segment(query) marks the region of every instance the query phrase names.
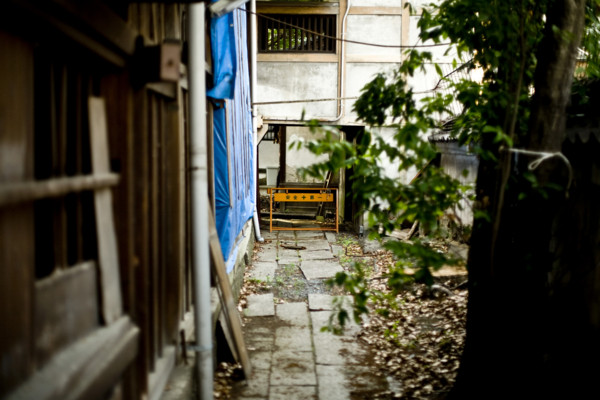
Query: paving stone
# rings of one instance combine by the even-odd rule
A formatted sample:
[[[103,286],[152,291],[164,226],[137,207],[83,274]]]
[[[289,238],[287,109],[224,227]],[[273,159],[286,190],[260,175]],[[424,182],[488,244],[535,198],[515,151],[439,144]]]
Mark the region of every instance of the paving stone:
[[[317,240],[313,239],[308,240],[303,240],[298,242],[299,246],[307,247],[305,250],[300,250],[301,257],[306,252],[310,252],[320,250],[325,250],[330,251],[331,249],[330,245],[328,241],[324,239],[319,239]]]
[[[337,241],[337,234],[333,232],[325,232],[326,239],[331,243],[333,243]]]
[[[313,354],[312,352],[306,352],[296,351],[289,349],[281,349],[273,353],[270,381],[271,386],[315,385],[316,385],[316,378]]]
[[[379,250],[383,249],[382,244],[377,240],[373,240],[366,238],[365,238],[360,241],[362,247],[365,254],[373,253]]]
[[[274,261],[262,261],[260,262],[255,262],[252,267],[250,274],[250,279],[259,280],[264,282],[265,281],[273,280],[275,275],[275,271],[278,264]]]
[[[245,380],[245,385],[243,382],[240,391],[240,395],[244,397],[253,398],[268,398],[270,370],[255,369],[252,374],[250,378]]]
[[[268,227],[265,228],[261,227],[261,236],[266,240],[272,240],[277,239],[277,231],[270,232]]]
[[[284,259],[294,259],[298,260],[299,256],[298,255],[298,250],[286,249],[287,248],[280,247],[278,250],[278,256],[279,260]]]
[[[302,250],[300,255],[302,260],[323,260],[334,259],[333,254],[331,250],[312,250],[314,251]]]
[[[278,259],[278,265],[282,266],[285,265],[299,265],[300,263],[300,258],[296,257],[293,257],[289,258],[282,258]]]
[[[303,261],[300,267],[307,280],[320,279],[334,277],[337,272],[342,272],[343,270],[338,261],[334,261],[322,260],[311,260],[307,261]]]
[[[278,231],[278,239],[281,240],[286,240],[295,239],[296,236],[294,231]]]
[[[270,389],[269,400],[317,400],[316,388],[315,386],[272,386]]]
[[[311,311],[310,314],[313,331],[313,335],[318,334],[324,334],[321,332],[321,328],[327,326],[329,322],[331,315],[335,313],[335,311]],[[351,311],[349,303],[346,309],[351,316],[345,323],[344,331],[342,336],[351,337],[355,335],[360,332],[361,326],[355,322]]]
[[[316,369],[318,385],[318,400],[350,400],[350,385],[344,373],[345,366],[331,365],[316,365]]]
[[[333,302],[335,298],[339,299],[336,301],[343,301],[346,308],[351,308],[353,303],[351,302],[353,301],[351,296],[345,296],[341,299],[339,296],[335,296],[324,294],[309,293],[308,296],[308,300],[309,310],[316,311],[333,310]]]
[[[359,364],[361,360],[360,356],[365,354],[365,350],[356,341],[355,333],[358,333],[357,325],[353,322],[347,322],[350,326],[345,330],[343,336],[335,335],[330,332],[321,332],[321,327],[326,326],[329,320],[330,311],[321,311],[317,312],[311,312],[312,325],[313,329],[313,340],[315,351],[315,357],[317,364],[334,365]]]
[[[277,240],[271,240],[269,243],[261,244],[260,247],[261,252],[265,250],[276,250],[278,246],[277,245]]]
[[[339,258],[344,255],[345,255],[345,251],[344,247],[340,245],[335,245],[333,244],[331,245],[332,253],[335,257]]]
[[[313,231],[296,231],[296,238],[299,239],[322,239],[325,237],[324,236],[323,232]]]
[[[272,339],[273,337],[273,331],[267,327],[261,325],[257,325],[247,324],[246,327],[245,331],[248,335],[250,340],[251,339],[260,338],[268,337]]]
[[[272,292],[267,294],[253,295],[249,295],[247,298],[247,302],[248,306],[245,311],[245,316],[249,317],[268,316],[274,316],[275,312],[274,301]]]
[[[274,342],[274,338],[272,337],[269,339],[255,339],[250,336],[250,334],[245,334],[247,349],[249,351],[267,351],[273,349]]]
[[[304,327],[281,327],[276,330],[275,346],[280,349],[292,349],[300,351],[312,351],[312,338],[310,329],[309,329],[308,325]]]
[[[263,249],[262,248],[260,252],[258,252],[258,256],[259,260],[264,261],[273,261],[277,259],[277,250],[274,246],[272,249]]]
[[[302,302],[296,302],[294,303],[288,303],[278,304],[276,307],[276,314],[278,318],[292,325],[299,326],[309,326],[310,321],[309,317],[306,303]]]
[[[249,351],[249,356],[250,362],[253,368],[257,370],[269,370],[271,366],[272,351],[270,350],[253,351]]]

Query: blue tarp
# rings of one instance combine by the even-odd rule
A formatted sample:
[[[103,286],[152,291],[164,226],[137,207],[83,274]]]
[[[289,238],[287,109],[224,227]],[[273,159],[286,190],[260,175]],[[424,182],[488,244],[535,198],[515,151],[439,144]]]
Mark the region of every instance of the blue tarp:
[[[223,255],[228,267],[228,273],[233,267],[237,251],[235,241],[247,220],[253,217],[255,198],[255,178],[253,174],[253,140],[249,72],[248,68],[246,14],[242,11],[236,10],[211,21],[211,33],[214,76],[213,88],[206,93],[210,97],[225,101],[225,107],[215,109],[213,118],[214,130],[214,172],[215,178],[216,222]]]

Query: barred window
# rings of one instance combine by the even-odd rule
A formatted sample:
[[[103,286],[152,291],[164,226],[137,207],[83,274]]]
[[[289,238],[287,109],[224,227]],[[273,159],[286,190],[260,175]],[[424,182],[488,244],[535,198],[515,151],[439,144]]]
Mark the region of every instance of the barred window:
[[[264,18],[259,18],[259,51],[264,53],[289,52],[320,53],[336,53],[336,15],[306,15],[284,14],[269,14]]]

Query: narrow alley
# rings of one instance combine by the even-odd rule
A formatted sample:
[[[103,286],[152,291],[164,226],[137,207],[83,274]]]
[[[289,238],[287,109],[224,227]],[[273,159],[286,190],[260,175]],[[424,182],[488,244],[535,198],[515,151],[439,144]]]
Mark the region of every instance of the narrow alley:
[[[257,258],[247,270],[247,280],[272,288],[268,293],[247,295],[247,306],[244,311],[244,334],[254,374],[246,381],[237,382],[232,391],[232,399],[329,399],[372,398],[388,389],[386,378],[378,375],[375,369],[369,367],[372,354],[356,337],[360,327],[352,322],[340,336],[320,330],[329,324],[334,296],[324,281],[342,270],[339,257],[343,249],[334,232],[294,231],[276,231],[264,234],[266,241],[255,254]],[[350,298],[339,298],[350,303]]]

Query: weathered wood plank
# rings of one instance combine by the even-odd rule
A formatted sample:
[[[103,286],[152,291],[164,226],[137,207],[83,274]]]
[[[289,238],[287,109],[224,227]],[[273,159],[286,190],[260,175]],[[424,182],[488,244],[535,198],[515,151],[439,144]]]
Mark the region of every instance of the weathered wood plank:
[[[110,173],[102,173],[93,175],[84,175],[69,177],[64,177],[46,180],[14,182],[4,184],[0,183],[0,206],[4,206],[26,202],[30,202],[44,198],[50,198],[63,196],[69,193],[86,191],[112,187],[119,183],[120,178],[118,174]]]
[[[108,391],[118,380],[137,353],[137,348],[139,329],[133,325],[128,317],[121,317],[112,324],[94,331],[54,357],[30,379],[5,398],[7,400],[91,400],[104,398]]]
[[[34,273],[34,225],[32,205],[19,205],[0,209],[0,319],[2,325],[0,334],[0,398],[27,377],[33,371],[33,361],[31,345],[32,335],[32,306]],[[0,31],[0,95],[0,183],[5,184],[33,179],[33,123],[34,119],[33,88],[34,75],[33,66],[33,48],[29,43]]]
[[[252,370],[244,340],[241,325],[240,317],[236,306],[229,279],[226,272],[226,266],[223,258],[215,222],[211,209],[209,211],[210,249],[212,261],[211,265],[215,276],[218,282],[218,290],[220,291],[222,300],[224,302],[223,307],[230,332],[234,340],[236,347],[235,351],[238,356],[246,377],[251,376]]]
[[[151,363],[152,355],[150,334],[151,330],[150,309],[150,226],[149,211],[150,207],[149,188],[149,144],[148,133],[149,129],[148,112],[148,95],[146,90],[142,88],[133,94],[134,123],[133,132],[134,153],[133,166],[136,174],[136,178],[133,183],[134,187],[134,202],[136,206],[134,210],[134,218],[136,230],[134,240],[135,262],[136,300],[134,305],[136,312],[136,322],[141,329],[140,346],[140,353],[137,359],[138,366],[137,371],[137,377],[140,391],[144,393],[148,392],[148,375],[151,370]],[[142,5],[137,5],[138,11]]]
[[[43,364],[55,353],[67,345],[88,334],[99,325],[98,317],[96,264],[91,261],[77,266],[57,272],[50,277],[36,282],[35,287],[34,328],[36,336],[35,342],[36,362]]]
[[[95,204],[97,237],[98,241],[98,257],[100,272],[102,308],[102,314],[106,323],[110,324],[122,315],[122,303],[118,253],[112,206],[112,194],[110,189],[99,189],[94,193]],[[89,108],[90,137],[92,160],[92,169],[94,173],[110,173],[107,137],[107,127],[105,106],[103,98],[90,97],[88,104]]]
[[[165,299],[165,328],[167,341],[172,342],[178,338],[178,320],[183,317],[183,273],[185,264],[184,251],[184,232],[183,228],[185,219],[182,201],[182,190],[186,185],[185,173],[181,158],[183,144],[181,136],[183,121],[180,117],[180,108],[175,103],[167,102],[166,106],[165,121],[165,156],[167,168],[164,177],[167,188],[165,200],[169,203],[166,222],[168,228],[166,240],[168,244],[167,249],[168,253],[167,262],[165,266],[165,289],[168,294]]]
[[[151,251],[150,257],[151,290],[150,294],[151,310],[151,329],[153,370],[156,358],[160,356],[161,347],[160,344],[160,336],[159,293],[160,281],[159,276],[161,243],[160,242],[160,213],[159,198],[160,192],[159,169],[161,162],[159,155],[160,146],[159,135],[158,105],[156,96],[149,94],[150,100],[150,118],[151,122],[150,131],[150,185],[151,191],[150,196],[150,219],[151,223],[150,227]]]

